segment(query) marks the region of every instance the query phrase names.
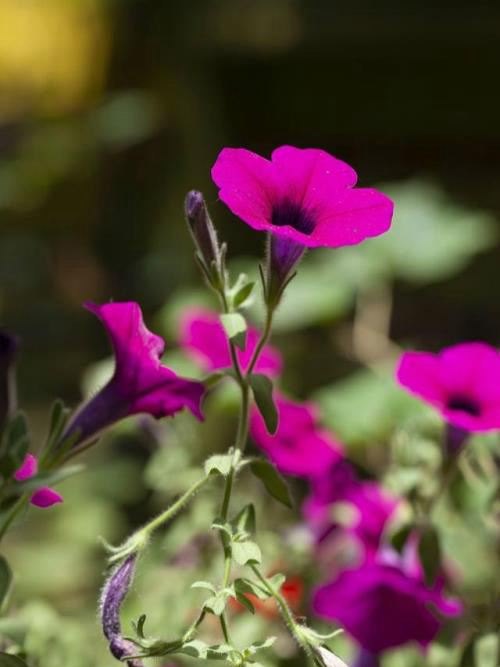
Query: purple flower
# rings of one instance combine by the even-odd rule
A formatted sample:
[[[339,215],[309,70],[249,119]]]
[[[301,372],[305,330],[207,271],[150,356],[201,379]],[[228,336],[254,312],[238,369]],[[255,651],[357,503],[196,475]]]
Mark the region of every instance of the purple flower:
[[[393,207],[391,200],[377,190],[354,188],[357,180],[356,172],[347,164],[319,149],[301,149],[290,146],[281,146],[273,151],[270,161],[245,149],[226,148],[221,151],[212,169],[212,178],[220,188],[219,196],[232,212],[255,229],[268,231],[280,237],[294,241],[301,245],[311,247],[323,246],[334,247],[356,244],[368,237],[376,236],[388,230],[391,222]]]
[[[16,398],[15,377],[14,368],[18,345],[16,338],[4,331],[0,330],[0,429],[4,424],[12,415],[16,408]]]
[[[407,352],[402,355],[397,371],[397,379],[404,388],[419,397],[438,410],[446,421],[457,429],[467,432],[482,432],[500,429],[500,353],[494,348],[482,342],[469,342],[446,348],[437,354],[418,352]]]
[[[340,534],[354,538],[363,549],[364,558],[371,558],[377,553],[385,528],[398,507],[398,501],[386,493],[378,483],[370,481],[358,481],[350,464],[344,461],[333,467],[324,475],[312,481],[312,494],[304,502],[303,511],[317,537],[319,550],[325,547]],[[337,502],[348,505],[353,512],[349,523],[340,525],[333,521],[332,510]]]
[[[207,372],[228,368],[232,366],[228,339],[217,313],[203,308],[188,308],[181,317],[180,334],[180,343],[190,357]],[[263,350],[255,367],[255,372],[264,374],[274,377],[278,376],[282,368],[282,361],[280,353],[268,344]],[[248,327],[247,332],[245,350],[237,350],[237,356],[241,367],[244,373],[247,369],[260,337],[258,330],[253,327]]]
[[[263,450],[283,473],[304,477],[313,477],[321,474],[327,468],[333,465],[343,458],[342,447],[328,432],[318,426],[316,410],[312,404],[295,402],[277,393],[275,400],[279,416],[279,423],[277,431],[273,436],[269,434],[262,417],[257,409],[252,409],[251,418],[250,433],[257,446]]]
[[[62,496],[54,490],[48,487],[41,487],[32,493],[30,500],[31,504],[41,508],[46,508],[58,503],[63,502]],[[38,462],[36,457],[31,454],[27,454],[21,466],[14,474],[14,479],[19,482],[21,482],[29,479],[36,475],[38,471]]]
[[[121,628],[120,615],[121,606],[129,590],[134,574],[137,557],[135,553],[126,559],[113,570],[104,587],[101,598],[100,613],[103,632],[109,643],[110,651],[115,658],[122,660],[137,653],[137,649],[134,644],[123,637]],[[128,667],[143,667],[142,660],[126,660]]]
[[[368,560],[355,569],[345,570],[331,582],[318,588],[314,594],[313,607],[320,616],[339,623],[365,650],[376,656],[389,649],[411,642],[416,642],[425,648],[437,635],[443,622],[442,616],[454,617],[460,614],[462,609],[460,602],[445,599],[440,586],[428,588],[420,577],[406,571],[402,565]]]
[[[156,418],[171,416],[186,407],[198,418],[202,419],[200,405],[204,392],[203,383],[182,378],[161,364],[160,360],[165,346],[164,341],[145,327],[139,305],[133,302],[101,304],[86,304],[87,308],[99,318],[108,332],[115,355],[115,370],[112,378],[96,395],[82,406],[71,419],[62,438],[78,433],[79,443],[95,436],[106,427],[119,420],[133,414],[147,413]]]
[[[350,166],[319,149],[301,149],[290,146],[282,146],[273,151],[270,161],[245,149],[226,148],[221,151],[212,169],[212,178],[219,187],[219,196],[232,212],[256,230],[263,230],[272,233],[268,261],[267,298],[277,302],[289,275],[307,247],[325,246],[334,248],[359,243],[368,237],[380,235],[390,228],[393,210],[392,201],[377,190],[356,188],[357,174]]]

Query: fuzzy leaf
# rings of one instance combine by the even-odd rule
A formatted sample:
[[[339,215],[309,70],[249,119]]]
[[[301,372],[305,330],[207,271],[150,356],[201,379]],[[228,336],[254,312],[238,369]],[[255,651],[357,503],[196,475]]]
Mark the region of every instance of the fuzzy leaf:
[[[252,473],[262,481],[269,494],[287,507],[292,508],[293,504],[287,483],[271,463],[263,459],[256,459],[251,462],[250,466]]]
[[[248,563],[261,563],[261,553],[260,549],[256,543],[249,541],[244,541],[242,542],[233,542],[232,547],[232,554],[235,561],[240,565],[244,565]]]
[[[244,531],[248,533],[255,533],[256,527],[256,514],[254,505],[252,503],[245,505],[242,509],[231,522],[237,532]]]
[[[224,455],[214,455],[209,458],[205,463],[204,468],[207,475],[215,473],[222,474],[220,475],[224,476],[228,475],[231,469],[233,461],[233,454],[228,454]]]

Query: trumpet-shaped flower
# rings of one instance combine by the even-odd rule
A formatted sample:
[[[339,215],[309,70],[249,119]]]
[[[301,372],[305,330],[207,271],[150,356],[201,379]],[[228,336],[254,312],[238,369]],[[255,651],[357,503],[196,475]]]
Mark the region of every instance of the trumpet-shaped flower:
[[[58,503],[63,502],[62,496],[54,490],[48,487],[41,487],[32,493],[30,500],[31,504],[41,508],[46,508]],[[38,471],[38,462],[36,457],[31,454],[27,454],[22,464],[14,474],[14,479],[19,482],[25,481],[35,476]]]
[[[190,357],[207,372],[231,367],[232,363],[230,353],[228,338],[216,312],[203,308],[189,308],[184,313],[181,319],[180,334],[180,343]],[[264,374],[274,377],[278,376],[282,368],[282,361],[280,353],[268,344],[263,350],[255,367],[255,372]],[[237,356],[243,372],[247,370],[251,359],[260,337],[259,331],[253,327],[248,327],[246,338],[246,344],[244,350],[237,350]]]
[[[460,602],[446,599],[443,594],[441,585],[427,587],[421,578],[406,571],[403,565],[368,560],[355,569],[345,570],[331,582],[318,588],[314,594],[313,607],[321,617],[338,622],[371,656],[376,656],[389,649],[414,641],[424,648],[436,637],[441,627],[443,616],[451,617],[459,615],[462,609]]]
[[[498,350],[484,343],[478,342],[469,342],[446,348],[437,354],[418,352],[407,352],[402,355],[397,371],[397,379],[404,388],[422,399],[440,412],[446,422],[457,428],[467,432],[482,432],[500,429],[500,354]]]
[[[113,348],[115,359],[115,371],[110,381],[75,413],[64,432],[63,439],[73,436],[79,443],[95,436],[106,427],[119,420],[133,414],[147,413],[156,418],[171,416],[186,407],[198,418],[202,419],[200,405],[204,392],[204,385],[199,382],[178,377],[174,372],[162,365],[160,360],[165,346],[164,341],[145,327],[139,305],[133,302],[100,304],[86,304],[87,308],[99,318],[107,331]]]
[[[322,474],[324,470],[333,465],[343,458],[342,447],[328,432],[318,426],[315,407],[311,404],[295,402],[279,394],[275,399],[279,416],[278,429],[274,435],[269,435],[264,421],[258,409],[252,409],[250,431],[253,439],[259,448],[263,450],[283,473],[306,477],[312,477]]]

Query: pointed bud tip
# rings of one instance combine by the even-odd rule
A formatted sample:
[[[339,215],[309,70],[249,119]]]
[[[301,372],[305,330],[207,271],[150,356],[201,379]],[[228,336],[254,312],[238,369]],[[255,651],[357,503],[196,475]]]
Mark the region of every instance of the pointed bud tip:
[[[186,195],[185,202],[185,210],[187,218],[190,219],[195,218],[199,213],[201,209],[205,204],[203,194],[196,190],[192,190]]]

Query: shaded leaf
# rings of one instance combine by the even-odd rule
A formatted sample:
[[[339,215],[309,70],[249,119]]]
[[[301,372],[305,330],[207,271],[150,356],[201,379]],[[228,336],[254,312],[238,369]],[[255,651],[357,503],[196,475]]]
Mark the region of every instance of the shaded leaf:
[[[247,324],[245,318],[239,313],[225,313],[220,316],[221,322],[228,337],[235,345],[241,349],[244,349],[246,344],[246,338]]]
[[[426,582],[429,586],[433,584],[437,576],[441,569],[441,550],[439,536],[435,527],[431,525],[426,525],[421,534],[418,548],[419,558],[423,568]]]
[[[240,565],[244,565],[248,563],[261,563],[261,553],[260,549],[256,543],[249,541],[244,541],[242,542],[233,542],[232,547],[232,554],[235,561]]]
[[[267,429],[270,434],[274,434],[278,426],[278,412],[273,397],[273,385],[270,379],[266,376],[262,374],[252,374],[250,377],[250,382],[258,409],[264,420]]]
[[[287,483],[271,463],[263,459],[256,459],[251,462],[250,467],[252,473],[262,481],[269,494],[287,507],[292,508],[293,504]]]
[[[218,473],[224,476],[228,475],[231,469],[233,461],[233,454],[226,454],[224,455],[214,455],[209,458],[205,463],[204,468],[207,475],[214,473]]]
[[[0,610],[3,608],[7,600],[12,584],[12,572],[8,563],[4,556],[0,555]]]

